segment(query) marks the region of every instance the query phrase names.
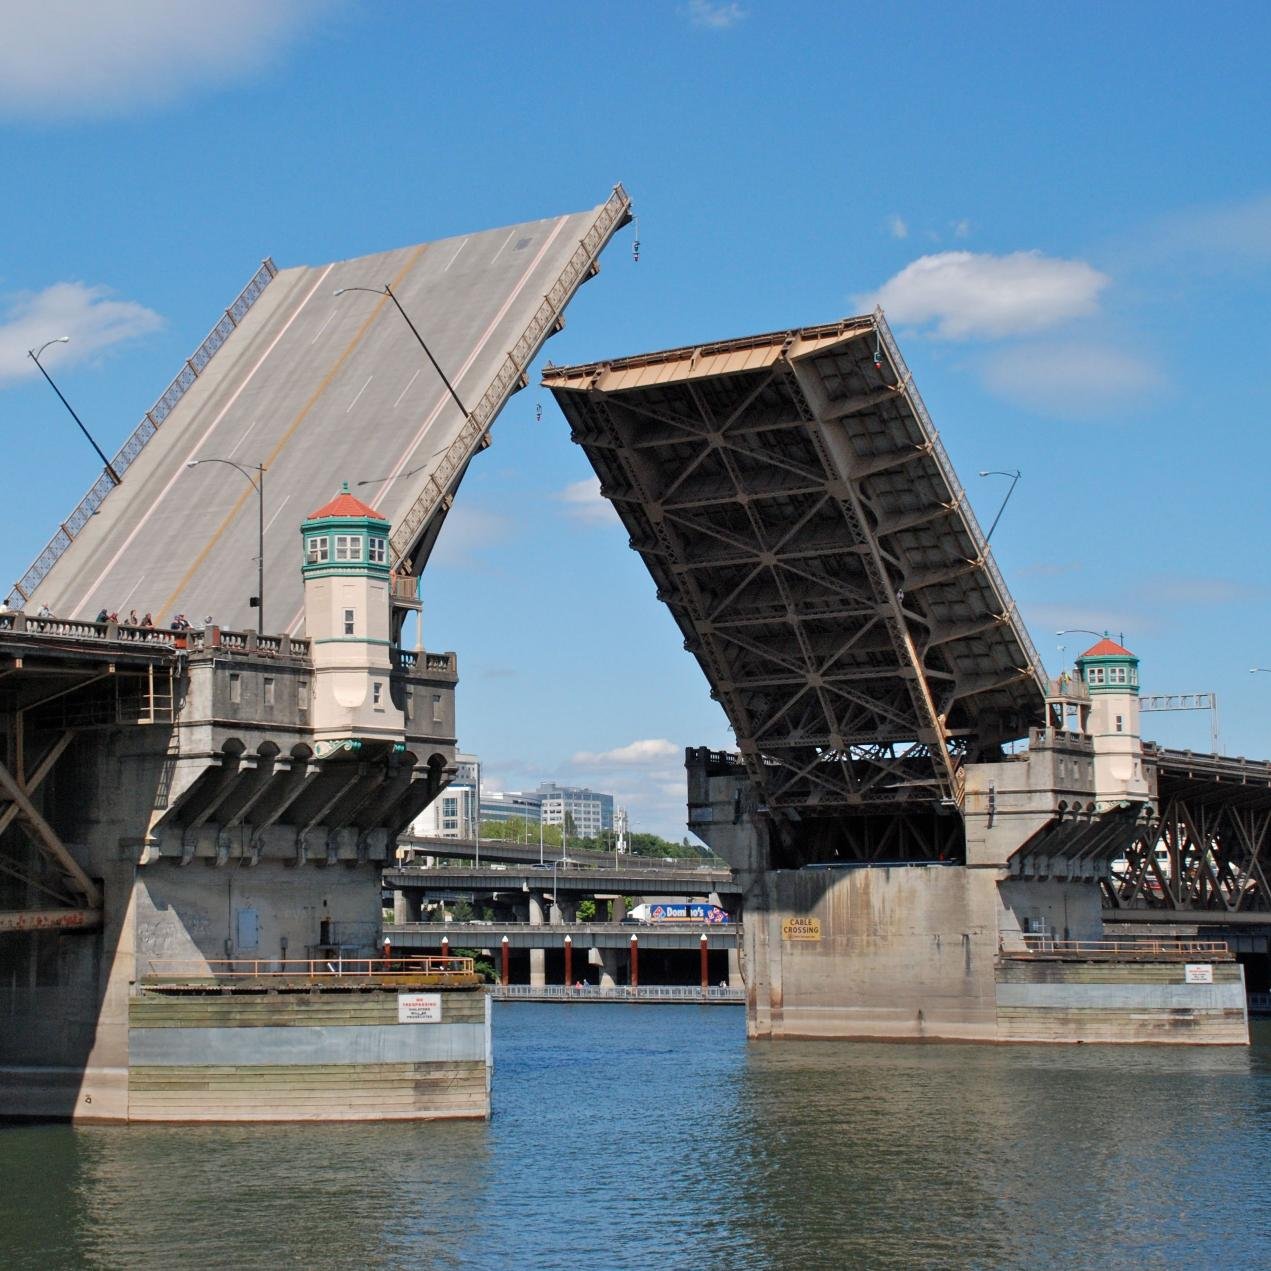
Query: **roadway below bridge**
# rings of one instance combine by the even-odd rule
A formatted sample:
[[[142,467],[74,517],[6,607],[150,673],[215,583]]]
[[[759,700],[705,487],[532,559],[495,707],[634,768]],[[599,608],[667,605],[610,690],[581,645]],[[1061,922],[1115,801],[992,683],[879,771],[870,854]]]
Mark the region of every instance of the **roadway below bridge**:
[[[523,894],[530,892],[568,893],[577,897],[646,895],[688,897],[728,896],[735,901],[740,892],[729,870],[674,870],[664,866],[654,871],[611,867],[606,869],[571,867],[538,867],[428,867],[410,866],[386,869],[383,875],[385,888],[393,891],[495,893],[507,892]]]
[[[563,853],[559,847],[492,839],[473,840],[410,836],[400,836],[397,847],[409,850],[413,855],[453,860],[471,860],[484,862],[552,866],[554,860],[558,865],[574,865],[586,868],[647,872],[671,869],[678,871],[708,871],[732,875],[726,865],[716,857],[706,861],[690,858],[640,856],[629,853],[598,852],[567,847]]]

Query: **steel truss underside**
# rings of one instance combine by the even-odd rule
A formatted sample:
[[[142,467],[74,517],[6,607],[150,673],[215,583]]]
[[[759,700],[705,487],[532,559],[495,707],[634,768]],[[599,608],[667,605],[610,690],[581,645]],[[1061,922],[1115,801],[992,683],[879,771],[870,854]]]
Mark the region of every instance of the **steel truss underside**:
[[[1184,911],[1271,912],[1271,765],[1212,756],[1197,757],[1145,747],[1145,760],[1157,767],[1158,797],[1152,818],[1105,884],[1105,904],[1117,909],[1158,908]]]
[[[543,382],[551,388],[613,503],[728,718],[760,801],[786,819],[956,808],[961,802],[960,764],[989,756],[1043,718],[1039,663],[960,486],[881,314],[818,327],[581,367],[548,369]]]

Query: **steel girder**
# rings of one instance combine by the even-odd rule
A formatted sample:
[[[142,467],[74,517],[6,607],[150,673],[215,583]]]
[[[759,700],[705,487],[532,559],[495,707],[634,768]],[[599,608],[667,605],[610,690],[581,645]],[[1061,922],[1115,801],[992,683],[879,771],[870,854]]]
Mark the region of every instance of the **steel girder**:
[[[959,803],[961,761],[990,753],[1043,718],[1040,664],[887,327],[879,314],[817,327],[579,367],[549,369],[544,376],[612,501],[729,720],[751,780],[769,809],[808,814]]]
[[[1158,798],[1155,813],[1105,884],[1105,900],[1112,908],[1162,908],[1182,911],[1271,912],[1271,764],[1213,755],[1196,755],[1146,746],[1145,759],[1156,771]]]

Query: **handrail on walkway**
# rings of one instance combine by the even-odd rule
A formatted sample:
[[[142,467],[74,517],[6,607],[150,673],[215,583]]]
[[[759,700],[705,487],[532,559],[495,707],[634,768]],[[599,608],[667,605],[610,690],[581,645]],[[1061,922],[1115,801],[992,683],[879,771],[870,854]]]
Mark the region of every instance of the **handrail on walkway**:
[[[605,1002],[642,1001],[683,1002],[690,1003],[703,1001],[745,1003],[747,990],[739,987],[717,986],[653,986],[541,985],[493,985],[489,991],[494,1000],[548,1000]]]
[[[365,958],[334,957],[322,959],[150,959],[147,964],[145,982],[303,979],[321,981],[394,977],[405,975],[442,975],[471,976],[476,973],[473,957],[424,955],[416,956]]]
[[[1192,955],[1227,959],[1230,955],[1228,942],[1223,940],[1163,939],[1148,935],[1131,936],[1102,940],[1074,940],[1058,939],[1046,934],[1002,933],[999,940],[999,951],[1005,956],[1053,955],[1096,956],[1134,955],[1166,955],[1171,956]]]

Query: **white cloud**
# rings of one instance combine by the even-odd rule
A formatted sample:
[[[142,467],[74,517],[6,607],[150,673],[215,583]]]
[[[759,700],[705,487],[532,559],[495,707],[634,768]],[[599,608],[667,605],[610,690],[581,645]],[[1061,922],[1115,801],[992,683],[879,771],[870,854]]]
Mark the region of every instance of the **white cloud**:
[[[689,0],[686,11],[691,25],[701,28],[719,30],[731,28],[745,17],[745,9],[735,0]]]
[[[909,229],[905,220],[897,214],[893,214],[888,218],[887,227],[889,232],[893,238],[902,240],[908,237],[909,233]]]
[[[872,295],[858,298],[865,310],[879,303],[893,321],[910,324],[934,323],[937,334],[948,339],[1010,336],[1040,330],[1096,311],[1100,292],[1108,284],[1108,277],[1084,261],[1053,258],[1034,251],[997,255],[959,251],[928,254],[910,263]]]
[[[1056,343],[1024,343],[995,351],[985,356],[981,370],[986,387],[996,395],[1025,409],[1060,418],[1093,419],[1135,410],[1150,402],[1165,386],[1165,377],[1155,364],[1134,354],[1105,344],[1068,341]]]
[[[0,382],[39,374],[26,350],[37,349],[47,341],[69,335],[70,343],[52,346],[41,360],[52,370],[87,360],[112,346],[152,333],[164,324],[160,315],[137,302],[115,299],[107,287],[60,281],[36,293],[21,293],[9,299],[6,315],[0,322]]]
[[[613,524],[617,518],[612,506],[601,494],[599,478],[592,476],[566,486],[554,496],[565,505],[566,514],[576,520],[590,525]]]
[[[276,60],[281,47],[302,29],[311,26],[331,9],[333,0],[222,0],[207,6],[161,0],[0,0],[0,112],[45,118],[124,113],[137,107],[164,103],[203,87],[249,76]]]
[[[581,766],[624,765],[646,765],[662,763],[681,754],[681,748],[666,739],[644,739],[604,752],[581,751],[572,756],[572,762]]]
[[[971,221],[965,218],[962,218],[952,222],[951,229],[955,238],[964,239],[970,236],[972,229]]]

